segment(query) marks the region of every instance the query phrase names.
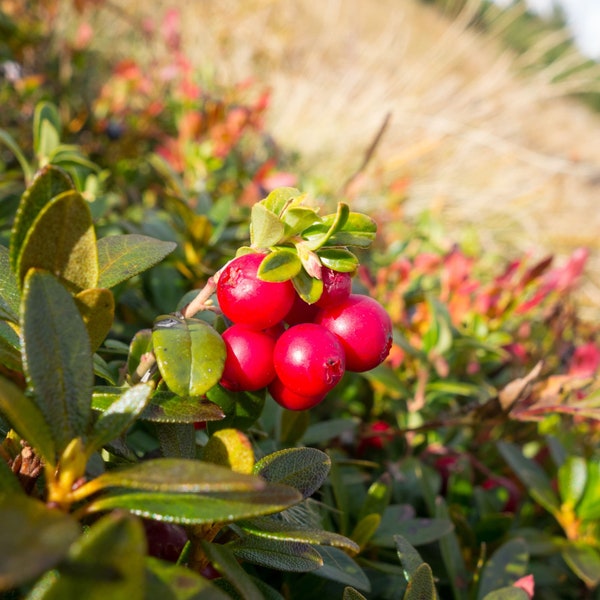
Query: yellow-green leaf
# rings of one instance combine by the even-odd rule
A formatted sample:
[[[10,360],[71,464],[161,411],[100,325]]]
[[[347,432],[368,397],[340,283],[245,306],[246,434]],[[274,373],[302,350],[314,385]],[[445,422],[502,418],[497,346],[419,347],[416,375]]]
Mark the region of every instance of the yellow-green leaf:
[[[115,306],[113,294],[110,290],[103,288],[90,288],[79,292],[75,297],[75,301],[82,317],[90,338],[91,352],[95,352],[107,336],[112,326],[114,318],[114,310]]]

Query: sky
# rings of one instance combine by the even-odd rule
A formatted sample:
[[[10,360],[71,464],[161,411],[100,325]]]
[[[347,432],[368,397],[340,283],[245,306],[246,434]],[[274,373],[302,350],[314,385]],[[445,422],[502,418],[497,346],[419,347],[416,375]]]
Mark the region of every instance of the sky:
[[[550,15],[555,4],[563,8],[567,22],[572,31],[577,44],[582,52],[591,58],[600,59],[600,0],[526,0],[529,7],[534,11],[542,15]],[[498,4],[503,5],[511,4],[510,0],[496,0]]]

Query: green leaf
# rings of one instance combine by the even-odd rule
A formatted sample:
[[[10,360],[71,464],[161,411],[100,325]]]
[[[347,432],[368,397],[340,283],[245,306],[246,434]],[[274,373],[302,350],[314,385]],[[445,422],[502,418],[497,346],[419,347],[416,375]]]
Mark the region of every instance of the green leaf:
[[[0,458],[0,496],[13,494],[24,495],[24,488],[21,486],[17,477],[3,458]],[[2,381],[0,379],[0,386]],[[2,393],[0,388],[0,394]]]
[[[324,266],[335,271],[352,273],[355,272],[359,265],[359,259],[351,252],[344,248],[322,248],[316,253]]]
[[[34,400],[52,429],[57,451],[61,453],[71,440],[85,435],[91,419],[91,405],[93,382],[92,358],[89,339],[85,327],[72,297],[66,290],[51,274],[32,269],[25,280],[22,309],[24,363],[28,382],[32,390]]]
[[[422,563],[417,569],[409,581],[403,600],[436,600],[437,596],[431,568],[427,563]]]
[[[321,222],[303,230],[303,238],[307,241],[307,246],[310,250],[315,251],[327,244],[332,237],[344,226],[350,214],[349,208],[346,204],[339,202],[337,208],[337,213],[325,216]],[[343,244],[336,244],[328,244],[334,246]]]
[[[379,527],[381,520],[381,514],[373,513],[364,516],[359,520],[350,536],[358,545],[360,548],[364,548],[371,539]]]
[[[206,393],[207,398],[216,404],[222,409],[226,416],[222,420],[216,421],[212,421],[208,423],[208,430],[210,434],[219,429],[230,428],[238,429],[245,431],[255,423],[261,415],[265,402],[265,391],[261,390],[254,392],[230,392],[218,384]]]
[[[310,446],[323,444],[344,434],[354,432],[358,426],[357,420],[346,418],[340,418],[338,419],[330,419],[312,424],[308,427],[302,438],[304,444]]]
[[[13,225],[10,243],[10,263],[14,273],[18,272],[17,267],[19,255],[28,232],[44,207],[56,196],[74,189],[73,183],[69,176],[61,169],[53,166],[49,165],[37,172],[31,184],[23,194],[15,217],[15,221]]]
[[[156,432],[162,455],[163,457],[192,459],[196,456],[196,447],[195,430],[193,424],[189,423],[163,423],[156,427]]]
[[[262,204],[258,203],[253,206],[251,212],[250,235],[251,244],[252,248],[267,248],[275,245],[281,241],[284,236],[284,225],[276,214],[272,212]]]
[[[284,247],[275,247],[272,252],[266,255],[259,267],[257,274],[260,279],[269,282],[282,282],[290,280],[298,274],[302,268],[302,264],[295,249]]]
[[[158,392],[153,395],[149,404],[140,417],[140,419],[160,423],[192,423],[222,420],[225,416],[221,408],[216,404],[210,401],[193,397],[184,398],[168,392]]]
[[[30,397],[24,394],[17,386],[7,379],[0,377],[0,411],[7,419],[12,427],[22,439],[26,440],[49,465],[56,465],[56,454],[53,436],[48,423],[43,414]]]
[[[151,394],[153,390],[153,386],[149,384],[139,384],[123,392],[119,399],[112,403],[106,411],[102,413],[95,423],[86,446],[90,454],[124,433],[142,412],[148,403]]]
[[[378,546],[391,548],[395,547],[395,536],[399,535],[405,538],[414,546],[419,546],[434,542],[453,531],[454,527],[452,521],[448,519],[432,518],[413,518],[399,521],[394,518],[394,513],[385,511],[379,529],[373,538],[372,543]]]
[[[146,557],[146,594],[143,600],[231,600],[231,597],[214,585],[207,579],[187,568],[151,557]]]
[[[41,502],[19,494],[0,495],[0,558],[0,591],[15,587],[32,579],[46,571],[55,567],[66,555],[71,544],[80,534],[80,527],[72,517],[56,509],[50,509]]]
[[[0,321],[0,363],[8,368],[18,372],[22,372],[21,346],[19,337],[15,331],[8,322]]]
[[[159,492],[122,492],[100,497],[90,503],[86,508],[86,512],[110,511],[120,508],[142,517],[183,524],[225,523],[257,516],[279,512],[297,503],[302,497],[291,487],[272,484],[262,489],[236,492],[214,493],[203,495],[187,493]]]
[[[4,144],[13,154],[19,163],[23,172],[26,184],[32,180],[33,175],[33,171],[25,156],[12,136],[11,136],[5,131],[0,129],[0,143]]]
[[[304,498],[311,496],[325,482],[331,466],[331,459],[323,452],[313,448],[290,448],[268,454],[255,464],[254,473],[271,482],[292,486],[300,492]]]
[[[77,291],[88,288],[96,287],[98,279],[98,264],[95,233],[88,205],[77,191],[68,191],[58,195],[44,206],[27,233],[18,258],[16,272],[21,282],[30,268],[38,268],[47,270],[67,283]]]
[[[220,380],[223,370],[226,354],[225,344],[220,335],[204,321],[196,319],[185,319],[174,316],[165,318],[160,316],[155,322],[152,337],[154,351],[160,372],[170,390],[181,396],[202,396]]]
[[[521,452],[519,448],[512,444],[505,442],[498,442],[498,448],[503,457],[526,487],[532,498],[553,515],[558,514],[560,507],[560,503],[558,498],[552,487],[548,477],[538,464],[524,456]]]
[[[558,492],[563,503],[574,508],[582,497],[586,487],[587,479],[587,465],[586,461],[583,457],[573,456],[568,456],[565,461],[558,470]]]
[[[146,236],[135,234],[127,234],[104,237],[98,240],[97,247],[99,266],[99,273],[98,286],[106,288],[110,288],[154,266],[160,262],[176,248],[176,243],[168,241],[162,241]]]
[[[597,549],[590,545],[581,543],[572,542],[563,549],[562,554],[565,561],[574,573],[590,588],[595,588],[600,582],[600,554]]]
[[[327,240],[327,245],[332,246],[353,246],[363,248],[368,248],[376,237],[377,225],[375,221],[370,217],[361,213],[350,212],[342,227],[332,236]]]
[[[146,460],[140,463],[125,468],[108,471],[86,484],[96,489],[114,487],[161,492],[182,493],[190,494],[197,493],[212,493],[230,491],[239,491],[262,490],[267,486],[264,481],[253,475],[236,473],[228,468],[203,461],[171,458],[160,458]]]
[[[508,586],[493,591],[487,594],[482,600],[529,600],[529,595],[522,589],[512,586]]]
[[[235,589],[243,600],[264,600],[264,597],[255,584],[238,562],[232,552],[228,547],[221,544],[216,544],[203,542],[202,547],[209,558],[219,572],[223,574],[228,581]]]
[[[323,563],[321,556],[310,544],[294,541],[269,539],[251,536],[245,536],[228,545],[238,559],[247,561],[265,567],[290,572],[308,572],[320,567]]]
[[[113,324],[115,306],[113,294],[110,290],[103,288],[91,288],[80,291],[75,297],[75,301],[87,330],[89,335],[92,352],[96,351],[107,336]]]
[[[312,304],[319,300],[323,291],[323,284],[322,280],[311,277],[303,268],[292,280],[295,289],[302,299],[309,304]]]
[[[367,600],[365,597],[352,587],[345,587],[343,593],[342,600]]]
[[[283,446],[294,446],[303,436],[307,428],[310,421],[310,416],[309,411],[303,411],[281,410],[281,416],[278,429],[278,438]]]
[[[394,538],[395,545],[399,559],[403,568],[406,580],[410,581],[417,571],[417,570],[424,562],[420,554],[410,543],[407,539],[400,535],[396,535]]]
[[[307,207],[296,206],[285,210],[282,217],[285,227],[285,238],[288,239],[301,233],[307,228],[313,224],[321,222],[321,219],[318,215],[315,210]]]
[[[352,540],[344,536],[325,530],[306,528],[299,529],[297,525],[285,522],[280,519],[268,517],[261,517],[251,520],[237,523],[243,530],[255,536],[275,540],[285,540],[297,542],[303,542],[311,544],[326,545],[341,548],[353,553],[357,553],[360,549],[358,545]]]
[[[279,217],[286,208],[289,210],[300,203],[304,196],[298,189],[290,187],[280,187],[271,191],[266,198],[262,200],[259,204]]]
[[[386,473],[373,482],[367,491],[367,495],[359,514],[359,519],[366,515],[375,514],[382,515],[389,504],[392,493],[392,487],[389,475]]]
[[[600,519],[600,497],[597,490],[600,489],[600,461],[593,460],[587,463],[587,472],[586,485],[582,496],[577,506],[577,517],[584,520],[596,520]]]
[[[366,592],[370,592],[370,584],[369,580],[358,564],[343,551],[337,548],[320,546],[316,548],[323,560],[323,566],[311,573],[313,574],[328,579],[332,580],[341,584],[353,587]]]
[[[499,588],[510,586],[526,574],[529,561],[529,554],[526,543],[521,539],[516,538],[505,543],[497,549],[489,560],[485,564],[481,574],[479,588],[477,597],[481,600],[490,592]]]
[[[40,593],[34,588],[31,596],[39,600],[63,600],[67,598],[84,598],[88,600],[144,600],[145,564],[146,539],[141,522],[129,515],[121,513],[113,513],[102,518],[89,528],[85,535],[80,537],[71,547],[66,564],[58,570],[58,575],[48,583],[42,579]]]
[[[5,247],[0,245],[0,319],[4,319],[18,324],[20,300],[20,294],[18,284],[10,265],[9,250]]]
[[[34,150],[39,162],[43,164],[48,162],[48,159],[53,151],[60,144],[60,134],[62,126],[57,107],[53,104],[49,102],[40,102],[35,106],[33,126],[33,140]]]

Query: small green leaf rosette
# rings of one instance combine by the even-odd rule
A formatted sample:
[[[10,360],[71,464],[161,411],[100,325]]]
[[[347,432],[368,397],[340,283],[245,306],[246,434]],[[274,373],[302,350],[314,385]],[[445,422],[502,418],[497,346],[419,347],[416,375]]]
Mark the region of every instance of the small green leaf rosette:
[[[265,199],[253,206],[251,214],[250,237],[251,246],[239,249],[238,255],[252,251],[269,252],[261,264],[258,275],[263,281],[280,282],[291,280],[297,292],[304,301],[311,304],[319,300],[323,290],[321,271],[324,266],[338,272],[354,273],[359,263],[358,257],[348,248],[364,249],[369,247],[375,238],[377,226],[372,218],[364,214],[352,212],[346,204],[339,202],[336,213],[320,216],[316,210],[303,205],[307,196],[294,188],[278,188],[269,194]]]

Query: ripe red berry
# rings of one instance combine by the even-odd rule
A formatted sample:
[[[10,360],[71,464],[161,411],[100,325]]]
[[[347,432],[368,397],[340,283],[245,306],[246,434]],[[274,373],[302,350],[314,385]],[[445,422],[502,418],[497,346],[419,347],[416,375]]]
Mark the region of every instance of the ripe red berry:
[[[276,340],[268,333],[252,329],[247,326],[239,324],[234,324],[222,333],[222,337],[225,343],[227,354],[221,381],[222,385],[231,391],[255,391],[267,386],[275,376],[275,372],[273,364],[273,354]]]
[[[323,293],[315,305],[319,307],[324,308],[336,305],[342,302],[350,295],[352,286],[352,279],[349,273],[335,271],[328,268],[322,268]]]
[[[347,370],[357,372],[364,372],[377,366],[388,356],[392,343],[392,325],[390,317],[382,305],[372,298],[364,295],[351,294],[346,300],[337,305],[321,309],[315,318],[315,323],[320,324],[336,335],[341,342],[345,352]]]
[[[219,305],[225,316],[235,323],[241,323],[257,329],[265,329],[282,320],[291,308],[296,294],[291,282],[266,282],[259,279],[257,273],[265,254],[251,253],[233,259],[222,271],[217,282],[217,297]]]
[[[291,327],[282,334],[276,343],[274,353],[274,364],[277,375],[284,386],[303,396],[318,396],[326,393],[338,383],[344,373],[345,367],[344,349],[335,336],[322,326],[311,323],[302,323]]]
[[[309,304],[303,300],[297,293],[290,310],[287,314],[284,320],[290,326],[308,322],[312,322],[319,309],[315,304]]]
[[[310,409],[320,403],[325,397],[326,393],[310,396],[302,395],[287,387],[276,377],[268,387],[270,394],[277,403],[286,409],[298,411]]]

